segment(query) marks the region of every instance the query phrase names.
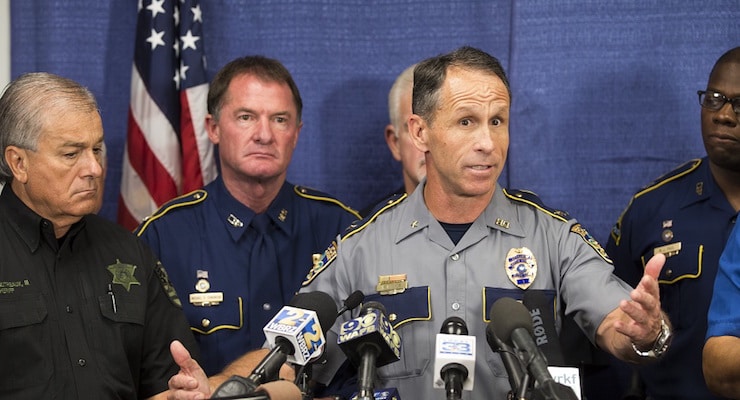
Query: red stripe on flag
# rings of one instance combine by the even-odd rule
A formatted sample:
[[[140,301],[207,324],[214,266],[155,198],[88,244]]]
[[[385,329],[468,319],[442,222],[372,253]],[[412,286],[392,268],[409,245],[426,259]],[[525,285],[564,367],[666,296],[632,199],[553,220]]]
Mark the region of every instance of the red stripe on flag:
[[[123,201],[123,197],[119,194],[118,211],[117,220],[120,225],[131,231],[132,231],[138,226],[139,222],[136,218],[133,217],[126,206],[125,202]]]
[[[192,119],[188,98],[186,90],[180,91],[181,121],[180,129],[181,129],[180,137],[182,149],[182,192],[187,193],[200,188],[203,186],[203,179],[200,160],[200,155],[196,141],[194,125]]]
[[[129,108],[128,121],[128,126],[127,145],[129,157],[129,161],[134,171],[138,174],[142,181],[146,186],[153,200],[160,205],[178,195],[176,182],[153,153],[147,143],[143,134],[130,109]]]

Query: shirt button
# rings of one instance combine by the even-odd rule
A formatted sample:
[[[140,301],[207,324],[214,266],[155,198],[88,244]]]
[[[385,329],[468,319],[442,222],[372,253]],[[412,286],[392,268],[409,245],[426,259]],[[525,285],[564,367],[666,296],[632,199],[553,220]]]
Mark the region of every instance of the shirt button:
[[[667,271],[666,269],[666,273],[665,271],[667,277],[671,277],[673,274],[673,273],[672,269],[668,269]]]
[[[78,358],[77,364],[82,367],[84,367],[86,364],[86,360],[84,358],[80,358],[79,360]]]
[[[264,303],[262,306],[262,307],[264,311],[268,311],[271,310],[271,304],[267,303]]]
[[[67,305],[65,309],[66,312],[68,313],[72,313],[72,309],[71,306]]]
[[[203,327],[207,328],[210,324],[211,323],[209,319],[205,318],[203,319],[202,319],[201,323]]]
[[[454,254],[450,257],[453,261],[455,261],[459,260],[460,257],[458,253],[456,253]]]
[[[456,311],[460,309],[460,304],[458,302],[454,302],[453,304],[452,302],[451,308],[455,311]]]

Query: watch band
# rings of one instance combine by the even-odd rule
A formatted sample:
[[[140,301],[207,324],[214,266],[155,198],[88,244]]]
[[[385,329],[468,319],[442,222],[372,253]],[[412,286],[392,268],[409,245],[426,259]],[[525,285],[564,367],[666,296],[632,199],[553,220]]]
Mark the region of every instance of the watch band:
[[[632,341],[631,345],[636,354],[641,357],[655,359],[660,358],[668,348],[672,339],[672,332],[670,327],[666,322],[664,318],[661,318],[661,329],[651,349],[647,351],[640,351]]]

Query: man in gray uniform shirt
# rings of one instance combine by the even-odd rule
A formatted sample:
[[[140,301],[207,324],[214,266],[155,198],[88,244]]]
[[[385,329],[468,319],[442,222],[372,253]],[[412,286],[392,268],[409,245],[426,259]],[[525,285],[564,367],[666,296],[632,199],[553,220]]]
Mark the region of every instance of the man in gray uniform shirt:
[[[477,49],[466,47],[419,63],[414,72],[413,113],[407,124],[416,147],[426,154],[427,177],[410,196],[403,195],[368,217],[330,246],[308,275],[301,292],[324,291],[339,303],[357,289],[385,306],[389,319],[402,339],[401,360],[379,368],[377,387],[396,387],[403,398],[424,399],[443,398],[444,391],[433,388],[435,339],[445,319],[454,316],[464,319],[471,335],[477,336],[475,377],[473,392],[463,392],[463,399],[505,399],[510,387],[501,357],[490,350],[484,338],[491,304],[500,297],[523,298],[525,293],[539,291],[553,301],[557,330],[564,315],[571,315],[593,343],[627,362],[646,362],[660,355],[670,334],[670,324],[661,310],[656,278],[666,258],[659,254],[647,264],[643,278],[634,290],[612,274],[612,266],[603,249],[580,224],[561,213],[547,211],[531,193],[507,191],[496,184],[505,162],[509,141],[510,88],[503,69],[497,59]],[[344,314],[327,334],[326,363],[314,366],[314,379],[327,384],[346,359],[336,344],[339,326],[350,317]],[[190,370],[171,379],[171,388],[207,390],[203,381]],[[252,371],[245,363],[240,375]]]

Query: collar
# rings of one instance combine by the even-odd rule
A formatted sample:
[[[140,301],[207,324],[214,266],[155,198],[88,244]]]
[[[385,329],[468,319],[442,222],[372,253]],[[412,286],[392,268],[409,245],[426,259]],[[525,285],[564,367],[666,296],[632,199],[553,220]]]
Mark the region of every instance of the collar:
[[[42,238],[57,252],[59,248],[58,241],[55,236],[52,222],[38,215],[19,199],[12,189],[9,183],[0,194],[0,208],[5,210],[8,222],[11,227],[18,235],[28,247],[31,252],[35,252],[40,247]],[[72,243],[72,240],[85,224],[85,216],[81,220],[71,226],[65,238],[65,243]]]
[[[246,229],[250,224],[254,216],[256,215],[254,211],[240,202],[231,195],[226,188],[222,178],[219,176],[213,183],[209,185],[213,188],[215,211],[218,215],[219,219],[234,241],[239,240],[248,230]],[[272,202],[265,212],[276,227],[290,235],[292,226],[289,222],[292,216],[289,210],[293,210],[292,184],[285,181],[280,189],[277,196]]]
[[[499,230],[505,233],[521,237],[525,236],[524,230],[517,216],[516,209],[506,197],[502,189],[497,183],[491,200],[481,215],[476,218],[462,239],[454,248],[461,249],[467,247],[489,235],[491,229]],[[436,219],[432,215],[425,204],[423,196],[423,189],[426,183],[425,177],[405,202],[401,210],[400,222],[395,240],[395,244],[429,226],[429,239],[447,248],[452,248],[452,243],[447,234]]]

